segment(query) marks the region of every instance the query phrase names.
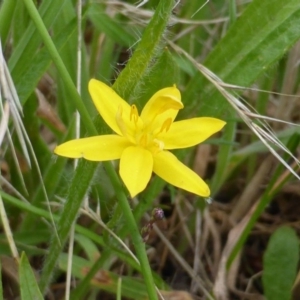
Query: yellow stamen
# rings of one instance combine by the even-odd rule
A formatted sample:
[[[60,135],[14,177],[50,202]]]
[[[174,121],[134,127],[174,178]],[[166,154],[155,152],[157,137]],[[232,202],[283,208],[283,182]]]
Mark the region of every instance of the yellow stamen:
[[[158,132],[160,133],[164,131],[165,129],[166,133],[170,128],[171,125],[173,121],[172,118],[167,118],[169,119],[166,119],[161,127],[160,131]]]
[[[126,137],[127,135],[126,126],[124,122],[122,117],[123,111],[123,109],[121,105],[118,108],[116,116],[116,123],[117,123],[120,130],[122,134],[122,135]]]
[[[133,105],[131,106],[130,117],[130,121],[132,121],[132,119],[135,123],[135,125],[138,121],[139,115],[138,110],[136,106],[137,105]]]

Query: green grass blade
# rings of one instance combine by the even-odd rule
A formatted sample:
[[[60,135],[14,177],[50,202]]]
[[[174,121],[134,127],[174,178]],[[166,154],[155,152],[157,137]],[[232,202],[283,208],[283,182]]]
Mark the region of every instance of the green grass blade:
[[[5,201],[18,208],[24,211],[46,219],[51,221],[51,217],[49,212],[45,210],[24,202],[0,190],[0,194],[3,198]],[[75,226],[76,232],[77,232],[87,237],[96,243],[100,246],[104,246],[103,239],[97,234],[81,226],[76,224]],[[59,215],[54,214],[53,217],[55,221],[59,221]]]
[[[66,86],[69,93],[70,98],[74,100],[71,102],[75,107],[75,105],[81,116],[82,121],[88,132],[92,135],[98,134],[85,107],[79,95],[70,75],[65,66],[51,38],[47,30],[43,21],[38,13],[38,12],[33,4],[30,0],[24,0],[27,9],[31,17],[39,31],[39,33],[42,37],[45,44],[50,54],[52,59],[58,70],[60,74],[61,78]]]
[[[24,104],[37,85],[39,81],[51,63],[51,57],[48,52],[46,48],[43,48],[38,54],[31,57],[30,63],[30,67],[25,69],[24,73],[20,73],[19,76],[15,75],[14,80],[15,84],[19,97],[21,103]],[[53,41],[59,52],[68,41],[71,34],[75,32],[76,26],[76,20],[73,20],[62,29],[60,33],[53,37]]]
[[[236,126],[237,126],[236,122],[232,121],[231,121],[226,124],[226,125],[222,135],[222,138],[227,141],[233,143],[231,143],[227,145],[220,145],[218,153],[218,157],[217,161],[218,161],[214,177],[210,186],[212,193],[212,195],[219,190],[219,189],[222,185],[226,177],[226,175],[228,171],[228,167],[232,153],[233,144],[235,139],[236,133]]]
[[[126,30],[126,27],[122,26],[122,21],[116,16],[113,18],[109,16],[105,13],[105,9],[101,7],[98,3],[91,3],[87,13],[91,20],[95,26],[100,32],[104,33],[118,44],[127,48],[132,46],[136,39],[133,35]]]
[[[23,252],[20,260],[19,271],[20,289],[21,295],[21,299],[26,300],[42,300],[44,299],[38,287],[38,286],[35,275],[34,274],[27,258],[26,254]]]
[[[36,29],[35,24],[31,23],[26,30],[26,33],[25,33],[12,54],[9,61],[9,68],[12,73],[13,79],[15,75],[17,75],[21,73],[30,66],[30,62],[34,53],[36,52],[42,40]],[[63,6],[67,0],[55,0],[51,1],[43,1],[39,9],[39,13],[43,19],[44,23],[47,28],[50,28],[60,14],[61,10]],[[34,2],[30,4],[34,6]]]
[[[230,0],[229,3],[229,12],[230,24],[232,24],[236,21],[237,17],[237,13],[236,9],[237,10],[236,6],[237,6],[236,0]]]
[[[0,36],[1,42],[4,46],[5,45],[8,35],[10,28],[11,22],[15,7],[15,2],[10,0],[4,0],[1,5],[0,12]]]

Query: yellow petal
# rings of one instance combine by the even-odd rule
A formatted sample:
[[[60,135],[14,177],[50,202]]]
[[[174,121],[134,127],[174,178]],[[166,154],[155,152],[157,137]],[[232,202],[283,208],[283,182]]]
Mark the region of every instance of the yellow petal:
[[[207,185],[197,174],[182,163],[177,159],[175,155],[168,151],[162,151],[154,156],[154,160],[153,171],[160,177],[171,184],[175,186],[183,189],[203,197],[207,197],[211,194],[209,188]]]
[[[91,79],[88,86],[90,94],[95,105],[99,113],[111,129],[117,134],[122,135],[122,130],[120,130],[119,125],[116,119],[117,115],[122,118],[123,123],[124,122],[129,134],[131,134],[135,127],[136,123],[130,120],[131,114],[131,106],[117,94],[114,90],[104,83],[95,79]],[[137,121],[141,124],[141,119]]]
[[[95,161],[104,161],[118,159],[120,158],[122,153],[125,148],[131,145],[126,138],[121,137],[117,135],[101,135],[103,136],[98,136],[79,139],[69,141],[58,146],[54,149],[54,153],[58,155],[70,158],[84,158],[88,160]]]
[[[179,109],[183,109],[183,105],[181,101],[181,95],[179,90],[175,87],[170,87],[162,89],[155,93],[146,104],[141,114],[141,118],[146,125],[152,124],[151,125],[152,128],[160,127],[166,119],[171,118],[173,121],[177,115]]]
[[[199,118],[195,118],[171,123],[169,131],[163,132],[156,137],[163,141],[165,149],[174,149],[190,147],[198,144],[202,142],[208,138],[215,133],[221,130],[227,122],[214,118],[203,117]]]
[[[131,146],[131,147],[126,148],[122,154],[120,162],[120,175],[129,192],[132,198],[133,197],[145,189],[150,179],[152,173],[153,165],[153,158],[151,153],[147,150],[143,148]]]

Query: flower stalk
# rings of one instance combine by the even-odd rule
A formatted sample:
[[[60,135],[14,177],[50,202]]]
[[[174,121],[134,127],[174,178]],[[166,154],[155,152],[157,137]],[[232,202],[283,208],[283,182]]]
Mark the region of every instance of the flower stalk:
[[[146,252],[144,243],[133,215],[132,210],[127,199],[124,194],[124,190],[120,180],[116,173],[114,168],[110,162],[103,162],[104,166],[115,190],[118,202],[122,209],[128,230],[131,234],[132,241],[141,267],[141,272],[143,275],[149,298],[154,300],[158,299],[152,274],[148,259]]]

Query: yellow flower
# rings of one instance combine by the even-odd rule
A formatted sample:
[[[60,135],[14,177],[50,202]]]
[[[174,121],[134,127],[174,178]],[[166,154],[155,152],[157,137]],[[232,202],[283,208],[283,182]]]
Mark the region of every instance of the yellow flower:
[[[98,111],[104,120],[116,134],[110,134],[78,139],[69,141],[56,147],[54,151],[57,155],[73,158],[83,158],[93,161],[103,161],[120,159],[119,173],[131,196],[133,197],[145,189],[151,177],[152,171],[166,181],[175,186],[204,197],[208,197],[210,193],[209,187],[197,174],[182,163],[169,150],[190,147],[203,141],[223,128],[226,122],[214,118],[204,117],[174,122],[179,110],[183,108],[180,92],[175,86],[162,89],[155,93],[146,104],[139,116],[136,105],[130,105],[108,86],[102,82],[92,79],[89,83],[89,92]]]

